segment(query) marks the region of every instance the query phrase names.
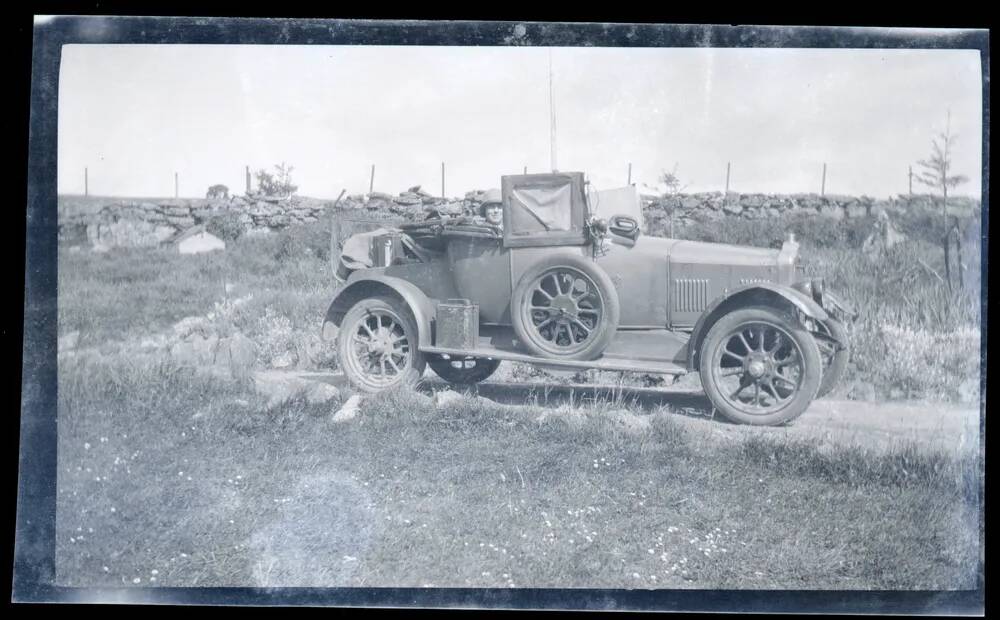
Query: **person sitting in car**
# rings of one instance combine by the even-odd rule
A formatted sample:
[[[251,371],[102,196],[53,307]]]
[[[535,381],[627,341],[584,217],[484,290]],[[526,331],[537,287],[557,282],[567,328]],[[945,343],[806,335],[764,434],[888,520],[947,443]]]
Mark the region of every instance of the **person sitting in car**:
[[[503,229],[503,215],[502,196],[500,190],[494,189],[490,189],[485,194],[484,199],[480,207],[480,216],[485,220],[487,224],[499,229]]]

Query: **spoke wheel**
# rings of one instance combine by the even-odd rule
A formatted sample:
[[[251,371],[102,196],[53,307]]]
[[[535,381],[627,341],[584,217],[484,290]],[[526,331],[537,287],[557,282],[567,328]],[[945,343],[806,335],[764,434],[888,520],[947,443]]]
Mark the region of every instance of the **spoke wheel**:
[[[578,256],[558,256],[538,265],[523,278],[515,293],[513,302],[515,331],[523,343],[534,353],[552,358],[575,359],[592,359],[601,353],[617,330],[619,311],[617,293],[607,275],[591,261]]]
[[[753,308],[734,312],[721,318],[707,334],[702,347],[700,370],[706,392],[718,410],[731,420],[753,424],[775,424],[785,422],[801,414],[818,391],[821,374],[821,360],[818,347],[812,336],[794,321],[768,308]]]
[[[344,317],[339,334],[338,350],[342,368],[351,383],[362,390],[372,392],[402,384],[416,381],[421,375],[426,364],[424,356],[417,349],[417,329],[407,309],[393,299],[373,298],[360,301]]]

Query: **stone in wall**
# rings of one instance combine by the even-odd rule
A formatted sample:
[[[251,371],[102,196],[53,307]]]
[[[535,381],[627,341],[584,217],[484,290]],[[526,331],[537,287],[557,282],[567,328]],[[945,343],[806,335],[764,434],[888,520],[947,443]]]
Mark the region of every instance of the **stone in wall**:
[[[744,209],[743,205],[738,202],[729,202],[724,205],[723,210],[725,213],[733,215],[741,215]]]
[[[191,211],[190,208],[186,206],[166,206],[162,211],[166,216],[184,217],[189,216]]]
[[[167,215],[166,218],[167,223],[181,230],[189,228],[195,225],[195,219],[189,215],[183,216],[179,216]]]
[[[839,220],[844,218],[844,212],[842,208],[836,205],[826,204],[821,207],[819,211],[821,216]]]
[[[113,247],[155,247],[166,241],[176,233],[176,229],[170,226],[158,225],[138,220],[121,220],[111,223],[93,224],[87,227],[87,237],[92,246]]]
[[[869,207],[859,202],[855,202],[847,205],[844,209],[845,213],[848,218],[860,218],[868,216],[868,208]]]

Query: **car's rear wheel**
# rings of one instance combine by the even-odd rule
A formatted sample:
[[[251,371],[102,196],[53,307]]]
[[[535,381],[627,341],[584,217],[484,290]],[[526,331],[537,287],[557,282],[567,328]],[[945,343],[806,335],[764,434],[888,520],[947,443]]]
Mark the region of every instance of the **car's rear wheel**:
[[[487,379],[498,369],[501,361],[487,358],[465,357],[453,356],[449,359],[431,357],[427,362],[435,373],[444,380],[454,384],[469,385],[478,383]]]
[[[359,301],[344,316],[338,334],[337,348],[341,367],[350,383],[362,391],[375,392],[407,383],[414,383],[420,379],[426,366],[426,358],[418,349],[418,333],[416,324],[408,308],[400,301],[386,297],[374,297]]]
[[[817,394],[817,399],[826,396],[838,385],[846,370],[850,356],[849,341],[849,335],[845,326],[838,321],[832,319],[823,324],[829,330],[830,338],[816,337],[816,342],[820,349],[823,366],[823,374],[821,384]]]
[[[799,416],[816,396],[822,378],[822,363],[816,340],[793,317],[769,307],[754,307],[734,311],[720,318],[710,329],[703,340],[700,352],[699,370],[705,392],[716,409],[727,418],[736,422],[755,425],[772,425],[787,422]]]
[[[541,357],[572,360],[588,360],[600,355],[613,337],[618,325],[620,310],[617,292],[607,274],[592,262],[581,256],[569,255],[558,255],[540,261],[524,274],[514,291],[511,307],[513,327],[519,339],[528,350]]]

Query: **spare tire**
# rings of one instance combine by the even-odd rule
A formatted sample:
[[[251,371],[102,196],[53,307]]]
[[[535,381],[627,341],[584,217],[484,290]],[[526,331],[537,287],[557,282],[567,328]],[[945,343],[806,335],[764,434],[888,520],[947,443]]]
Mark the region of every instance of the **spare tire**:
[[[588,258],[570,254],[560,254],[543,258],[524,273],[514,290],[511,305],[512,324],[518,339],[532,354],[551,359],[574,360],[589,360],[598,357],[612,340],[618,327],[620,312],[619,298],[613,283],[605,271]]]

